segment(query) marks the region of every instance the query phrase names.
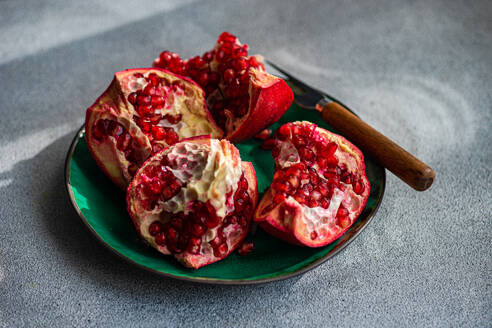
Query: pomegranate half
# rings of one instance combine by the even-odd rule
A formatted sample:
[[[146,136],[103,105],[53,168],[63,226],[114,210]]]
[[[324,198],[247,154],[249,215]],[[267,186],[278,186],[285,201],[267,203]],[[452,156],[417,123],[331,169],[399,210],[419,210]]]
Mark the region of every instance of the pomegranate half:
[[[197,84],[192,81],[165,70],[156,68],[144,68],[142,69],[130,69],[115,73],[115,77],[107,89],[86,112],[85,129],[87,143],[90,151],[100,167],[120,188],[125,188],[139,167],[149,156],[182,139],[194,136],[209,134],[217,139],[223,136],[223,132],[215,123],[206,106],[203,91]]]
[[[199,84],[206,92],[208,106],[216,122],[225,132],[225,138],[235,142],[243,141],[255,135],[266,127],[277,121],[283,115],[293,102],[293,93],[285,81],[266,72],[261,56],[248,56],[248,44],[241,44],[234,35],[224,32],[219,37],[214,49],[203,54],[183,61],[178,54],[168,51],[163,51],[153,64],[156,67],[160,67],[191,78]]]
[[[128,187],[127,194],[128,211],[139,234],[153,247],[163,254],[171,254],[186,267],[197,268],[221,260],[238,247],[247,235],[258,196],[256,177],[252,163],[241,161],[238,149],[226,140],[211,139],[209,135],[182,140],[156,154],[143,164]]]
[[[265,144],[273,146],[272,153],[276,166],[272,184],[261,200],[255,214],[255,220],[264,230],[277,237],[294,244],[315,247],[323,246],[335,240],[351,226],[364,208],[369,195],[370,185],[365,173],[364,155],[352,144],[344,138],[319,127],[309,122],[295,122],[285,124],[279,128],[273,139],[266,140]]]

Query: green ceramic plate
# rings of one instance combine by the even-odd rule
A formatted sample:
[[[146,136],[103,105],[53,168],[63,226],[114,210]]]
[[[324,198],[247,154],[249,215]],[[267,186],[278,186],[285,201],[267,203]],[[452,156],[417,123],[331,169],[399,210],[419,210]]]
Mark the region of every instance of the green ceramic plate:
[[[74,138],[66,159],[66,186],[74,208],[87,226],[101,242],[115,253],[131,263],[161,275],[179,279],[206,283],[225,284],[254,284],[288,278],[306,272],[332,257],[351,242],[370,221],[381,202],[385,186],[385,169],[366,157],[366,165],[367,175],[371,185],[371,193],[365,209],[350,229],[337,240],[322,248],[311,248],[294,246],[283,242],[267,234],[259,228],[252,238],[256,245],[256,250],[245,257],[238,256],[235,252],[223,260],[196,270],[188,269],[182,266],[170,256],[164,256],[140,240],[126,211],[125,196],[100,170],[90,154],[84,136],[82,128]],[[274,163],[270,151],[260,149],[260,140],[253,139],[236,145],[239,149],[243,160],[252,162],[256,171],[260,196],[268,187],[273,177]],[[320,117],[319,113],[302,109],[293,104],[280,121],[272,126],[273,131],[286,122],[300,120],[307,120],[333,131]]]

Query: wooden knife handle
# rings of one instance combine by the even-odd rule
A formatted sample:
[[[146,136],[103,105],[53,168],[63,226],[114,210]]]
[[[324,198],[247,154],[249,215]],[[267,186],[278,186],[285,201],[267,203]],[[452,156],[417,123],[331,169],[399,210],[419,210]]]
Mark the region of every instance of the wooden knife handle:
[[[335,102],[331,102],[323,107],[321,113],[323,120],[324,120],[352,142],[363,150],[406,183],[416,190],[423,191],[427,189],[432,185],[434,178],[434,171],[427,165],[412,155],[353,114],[341,105]]]

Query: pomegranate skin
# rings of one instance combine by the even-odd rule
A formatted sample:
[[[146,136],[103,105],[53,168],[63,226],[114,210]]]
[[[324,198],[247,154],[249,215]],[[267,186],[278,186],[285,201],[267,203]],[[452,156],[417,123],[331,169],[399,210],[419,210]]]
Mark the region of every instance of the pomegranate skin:
[[[208,130],[198,134],[210,133],[215,137],[219,138],[223,137],[223,131],[218,127],[206,106],[205,95],[200,86],[190,79],[160,68],[137,68],[120,71],[116,73],[111,83],[107,88],[86,111],[85,126],[85,136],[90,153],[104,173],[120,188],[125,189],[132,177],[129,167],[133,167],[133,174],[141,163],[153,153],[153,147],[157,145],[162,148],[166,145],[166,141],[152,141],[137,123],[136,119],[137,111],[136,107],[130,103],[128,96],[132,91],[130,87],[132,82],[128,79],[135,74],[156,74],[158,77],[176,81],[182,81],[185,93],[182,97],[187,97],[186,104],[195,110],[193,120],[205,122]],[[138,157],[138,160],[129,160],[123,152],[118,149],[116,139],[112,140],[108,135],[103,141],[97,140],[95,129],[96,123],[101,120],[114,122],[122,128],[124,132],[130,136],[129,147],[134,150],[133,156]],[[163,109],[161,114],[163,119],[166,114]],[[183,137],[178,134],[179,139]]]
[[[273,78],[267,73],[254,70],[250,84],[250,102],[249,111],[236,129],[227,135],[226,138],[234,142],[239,142],[253,137],[259,132],[279,120],[291,105],[294,99],[294,95],[292,91],[285,81],[279,78]]]
[[[307,203],[301,203],[293,196],[289,196],[281,201],[274,202],[276,192],[272,186],[265,193],[256,210],[254,220],[268,233],[291,244],[312,247],[322,247],[339,238],[355,221],[365,207],[370,191],[370,185],[365,173],[365,165],[363,155],[356,147],[343,137],[320,128],[315,127],[316,134],[313,139],[320,140],[319,135],[325,140],[326,144],[336,142],[339,150],[334,152],[342,165],[349,165],[347,172],[351,173],[350,177],[357,176],[357,181],[364,186],[362,190],[358,187],[357,194],[350,183],[340,182],[336,193],[332,193],[330,197],[337,207],[329,211],[322,212],[326,215],[313,220],[312,213],[315,208],[308,208]],[[293,131],[298,127],[308,126],[313,129],[314,124],[307,122],[294,122],[290,127]],[[340,218],[337,210],[347,211],[346,215]],[[282,169],[276,157],[277,171]],[[313,167],[319,168],[316,163]],[[311,180],[305,183],[312,184]],[[325,182],[323,178],[318,178]]]

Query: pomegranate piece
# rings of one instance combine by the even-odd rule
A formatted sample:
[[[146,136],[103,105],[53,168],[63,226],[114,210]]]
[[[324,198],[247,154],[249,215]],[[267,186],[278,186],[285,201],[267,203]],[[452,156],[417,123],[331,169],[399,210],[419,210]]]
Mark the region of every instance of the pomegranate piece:
[[[238,249],[238,254],[241,256],[245,256],[249,255],[252,251],[254,251],[256,247],[254,243],[251,241],[246,241],[242,243]]]
[[[153,247],[163,254],[172,255],[186,267],[197,268],[221,260],[240,246],[248,232],[258,196],[256,177],[252,163],[241,161],[238,150],[226,140],[211,139],[210,136],[200,136],[179,141],[153,156],[142,165],[129,185],[127,192],[128,211],[139,234]]]
[[[283,115],[293,102],[293,92],[283,80],[267,73],[261,55],[248,56],[248,44],[241,44],[235,36],[224,31],[219,37],[213,49],[200,56],[193,57],[187,60],[182,60],[176,53],[164,51],[154,60],[153,67],[160,67],[191,78],[201,86],[206,91],[207,103],[215,120],[225,132],[225,137],[234,142],[242,141],[254,136],[266,127],[277,121]]]
[[[209,134],[213,137],[219,138],[223,136],[223,132],[215,123],[205,104],[204,92],[197,84],[190,80],[161,69],[131,69],[116,73],[112,82],[107,89],[86,112],[85,128],[87,144],[94,158],[107,175],[121,188],[125,188],[141,164],[149,157],[167,146],[175,143],[182,139],[194,136]]]
[[[309,122],[296,122],[285,124],[279,128],[275,135],[272,152],[276,166],[272,184],[261,200],[255,214],[255,220],[266,231],[277,237],[294,244],[315,247],[324,246],[340,237],[355,221],[364,208],[369,195],[370,185],[365,173],[365,165],[363,155],[355,146],[342,137],[319,127]]]

